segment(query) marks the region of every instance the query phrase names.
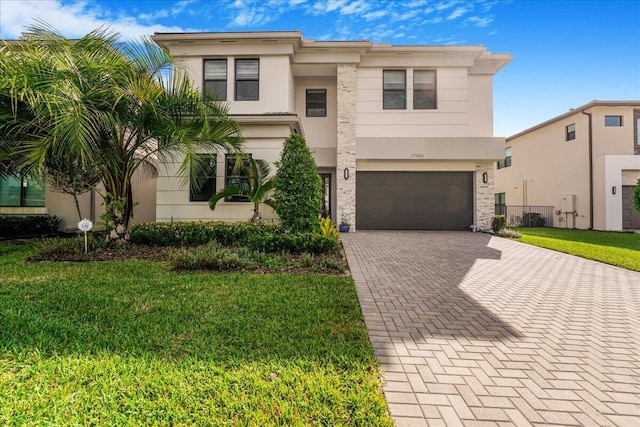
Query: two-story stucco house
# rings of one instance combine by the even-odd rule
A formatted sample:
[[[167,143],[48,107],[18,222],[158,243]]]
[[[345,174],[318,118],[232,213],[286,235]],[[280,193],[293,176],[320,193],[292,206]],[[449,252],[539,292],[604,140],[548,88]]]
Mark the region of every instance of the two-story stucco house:
[[[495,161],[503,156],[504,138],[493,137],[492,79],[495,73],[511,60],[510,54],[491,54],[483,46],[398,46],[360,41],[306,41],[299,31],[286,32],[204,33],[155,33],[152,40],[172,53],[196,84],[227,102],[232,116],[240,123],[247,155],[273,163],[278,160],[284,139],[293,132],[303,134],[313,154],[324,183],[325,208],[332,218],[347,221],[359,229],[468,229],[472,224],[488,228],[494,207],[493,173]],[[205,202],[214,191],[243,178],[233,175],[234,155],[211,153],[207,185],[197,193],[185,187],[176,175],[177,163],[161,168],[157,179],[157,221],[210,219],[245,220],[251,216],[251,207],[237,199],[222,201],[213,213]],[[264,210],[263,219],[276,219],[273,212]]]
[[[632,207],[631,196],[640,175],[640,101],[599,101],[595,100],[512,136],[506,139],[505,159],[499,162],[496,174],[496,203],[510,205],[540,205],[553,206],[553,225],[557,227],[604,230],[640,229],[640,214]]]

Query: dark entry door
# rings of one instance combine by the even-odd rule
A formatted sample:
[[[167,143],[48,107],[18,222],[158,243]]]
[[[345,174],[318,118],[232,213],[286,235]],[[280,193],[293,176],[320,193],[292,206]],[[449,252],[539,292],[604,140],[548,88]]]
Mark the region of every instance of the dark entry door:
[[[468,230],[473,221],[473,172],[357,172],[356,181],[356,217],[358,229],[414,229],[437,230]]]
[[[622,200],[623,222],[623,229],[640,229],[640,213],[635,208],[632,201],[632,196],[636,186],[622,186]]]

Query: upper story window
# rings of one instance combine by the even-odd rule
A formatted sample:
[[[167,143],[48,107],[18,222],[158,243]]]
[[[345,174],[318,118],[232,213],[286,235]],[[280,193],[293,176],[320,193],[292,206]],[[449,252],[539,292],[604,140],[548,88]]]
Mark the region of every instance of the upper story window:
[[[227,59],[211,59],[204,61],[204,87],[205,91],[216,98],[216,99],[226,101],[227,99]]]
[[[566,127],[566,141],[574,140],[576,136],[575,125],[575,123],[574,123],[567,126]]]
[[[383,109],[406,109],[406,74],[405,70],[383,70]]]
[[[617,115],[615,116],[605,116],[605,126],[610,127],[618,127],[622,126],[622,116]]]
[[[229,186],[233,185],[245,190],[249,190],[249,173],[251,154],[227,154],[225,168],[226,172],[225,179],[225,185]],[[249,197],[240,195],[226,196],[224,201],[231,202],[248,202],[250,201]],[[238,164],[239,160],[243,163]]]
[[[498,161],[497,166],[498,169],[500,169],[511,166],[511,147],[507,147],[506,149],[505,147],[505,159],[503,160]]]
[[[216,192],[216,160],[217,158],[215,154],[200,154],[200,167],[195,176],[192,176],[190,184],[190,201],[208,201]]]
[[[259,59],[235,59],[235,101],[255,101],[259,100]]]
[[[45,207],[45,185],[42,179],[37,177],[20,175],[8,175],[10,176],[0,177],[0,207]]]
[[[327,105],[326,89],[306,89],[306,117],[326,117],[327,113],[326,105]]]
[[[436,72],[433,70],[414,70],[413,75],[413,109],[436,109],[437,103],[436,96],[437,92],[436,87]]]

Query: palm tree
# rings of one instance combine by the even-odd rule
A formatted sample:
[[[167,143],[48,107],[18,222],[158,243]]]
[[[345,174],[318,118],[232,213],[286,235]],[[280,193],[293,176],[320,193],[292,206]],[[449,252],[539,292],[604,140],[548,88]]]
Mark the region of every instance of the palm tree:
[[[221,150],[236,152],[241,149],[239,127],[228,115],[226,106],[199,92],[183,71],[177,68],[171,56],[147,38],[134,42],[121,42],[118,34],[103,28],[95,30],[78,40],[68,40],[46,24],[40,23],[28,28],[19,41],[4,44],[0,49],[0,122],[0,162],[22,172],[35,171],[42,174],[47,166],[73,161],[83,170],[98,169],[104,191],[100,192],[106,207],[105,219],[109,220],[109,241],[126,241],[134,204],[131,181],[134,174],[143,168],[154,172],[156,163],[181,160],[179,171],[185,183],[197,176],[205,165],[199,154]]]
[[[275,182],[275,176],[269,177],[270,173],[270,167],[265,160],[249,158],[248,165],[243,162],[236,162],[236,167],[238,167],[241,174],[248,176],[247,185],[231,185],[227,186],[221,191],[215,194],[210,198],[209,203],[210,209],[214,211],[218,202],[225,197],[236,196],[247,196],[254,206],[251,222],[256,223],[260,221],[261,217],[259,209],[260,205],[264,204],[273,208],[274,206],[273,202],[269,197],[270,193],[274,186]]]

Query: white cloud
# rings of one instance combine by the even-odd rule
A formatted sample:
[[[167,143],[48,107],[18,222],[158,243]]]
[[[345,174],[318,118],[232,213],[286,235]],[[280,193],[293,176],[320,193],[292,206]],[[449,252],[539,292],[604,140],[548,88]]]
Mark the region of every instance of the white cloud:
[[[357,0],[348,5],[344,6],[340,9],[340,13],[344,15],[358,14],[366,11],[369,7],[367,3],[363,0]]]
[[[385,16],[389,13],[388,12],[384,10],[378,10],[380,11],[371,12],[364,14],[363,17],[366,21],[371,21]]]
[[[447,16],[446,20],[453,20],[458,18],[462,16],[471,10],[471,8],[467,7],[457,7],[451,14]]]
[[[21,1],[4,0],[0,2],[0,38],[9,39],[18,38],[27,26],[35,24],[37,18],[54,26],[65,36],[71,38],[81,37],[93,30],[103,26],[108,26],[122,34],[123,38],[128,39],[137,38],[144,35],[150,35],[156,32],[179,32],[188,30],[177,26],[168,26],[157,24],[146,24],[139,22],[139,18],[130,15],[122,14],[116,16],[100,8],[97,4],[84,1],[76,1],[64,4],[58,0],[25,0]]]
[[[465,20],[465,24],[468,24],[473,25],[480,28],[484,28],[488,26],[492,21],[493,23],[493,18],[491,17],[481,17],[473,16],[466,19]]]

